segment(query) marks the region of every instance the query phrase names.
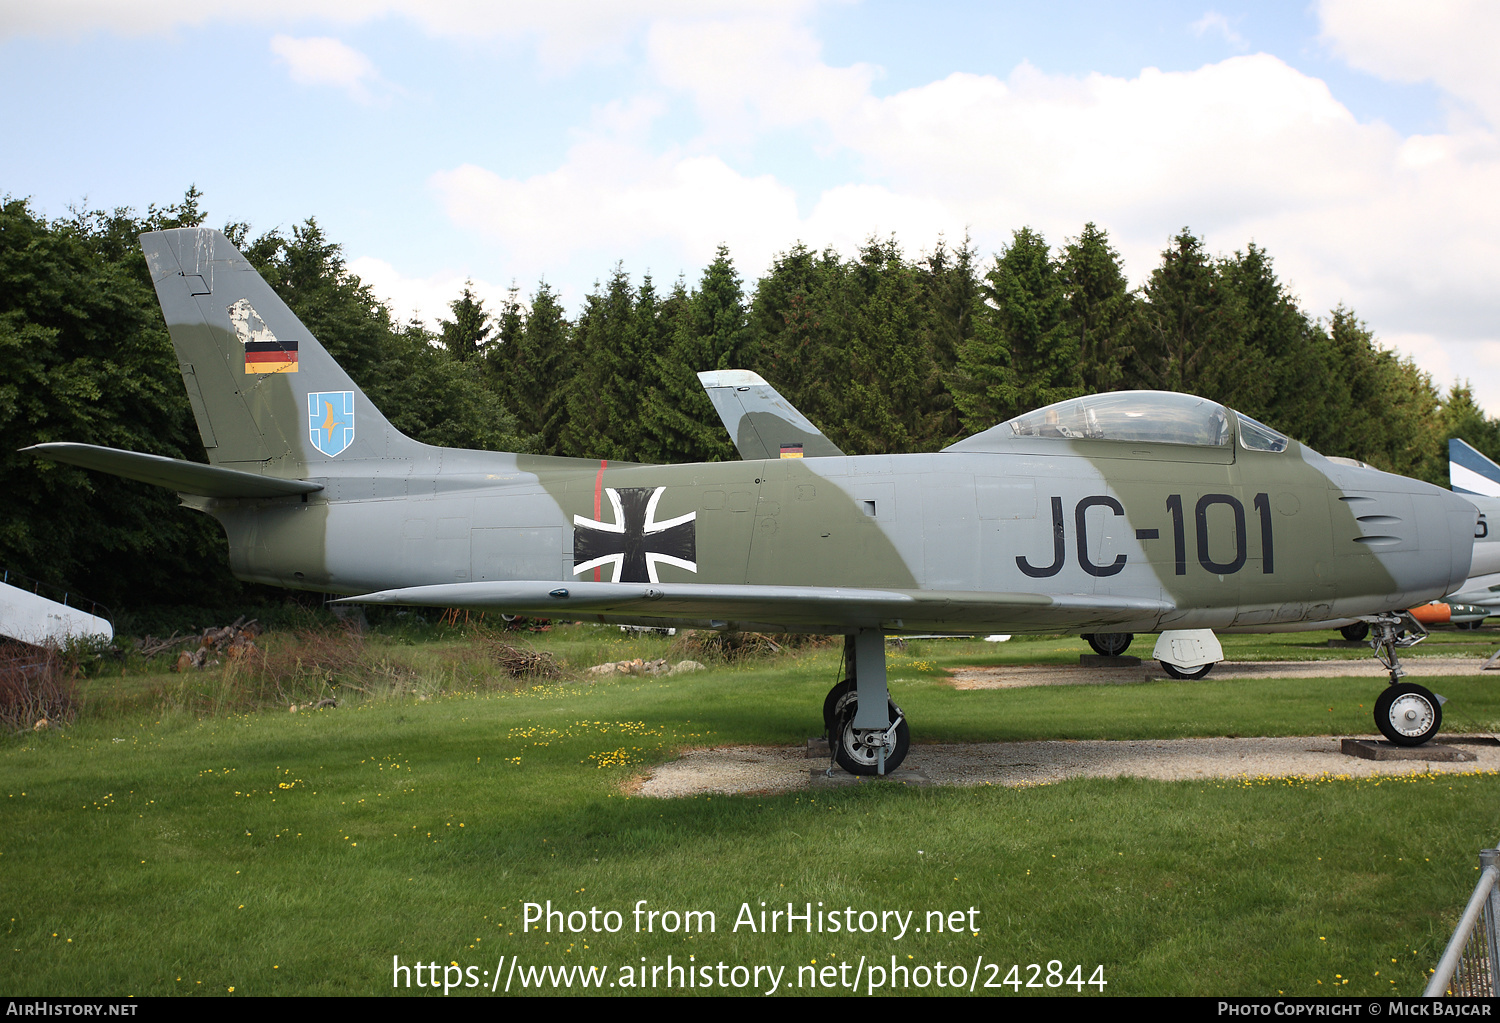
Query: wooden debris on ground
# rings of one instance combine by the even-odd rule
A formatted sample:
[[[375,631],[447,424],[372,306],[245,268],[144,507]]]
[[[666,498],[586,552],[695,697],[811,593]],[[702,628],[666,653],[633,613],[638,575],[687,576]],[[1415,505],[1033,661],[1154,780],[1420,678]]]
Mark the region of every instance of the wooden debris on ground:
[[[196,651],[183,650],[178,656],[175,668],[180,672],[193,668],[202,668],[217,665],[220,654],[230,660],[239,660],[259,651],[254,640],[261,632],[257,619],[246,622],[243,614],[228,626],[207,628],[197,639],[199,645]],[[170,640],[157,642],[149,637],[137,646],[144,653],[148,648],[146,644],[156,644],[155,652],[159,652],[177,644]]]
[[[513,677],[534,677],[548,679],[561,678],[564,674],[554,655],[549,652],[539,652],[527,647],[519,647],[499,641],[492,641],[488,644],[497,665]]]

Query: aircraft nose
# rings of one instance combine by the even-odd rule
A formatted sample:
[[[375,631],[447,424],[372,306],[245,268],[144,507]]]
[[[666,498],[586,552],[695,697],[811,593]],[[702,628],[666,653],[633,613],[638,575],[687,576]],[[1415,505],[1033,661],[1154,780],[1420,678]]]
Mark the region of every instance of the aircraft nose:
[[[1384,595],[1390,607],[1410,607],[1455,591],[1469,576],[1479,511],[1461,496],[1424,482],[1365,467],[1341,467],[1337,472],[1338,503],[1349,512],[1348,535],[1335,538],[1336,546],[1345,551],[1374,555],[1388,574],[1392,590]]]
[[[1477,508],[1461,496],[1440,488],[1432,488],[1438,496],[1437,504],[1439,513],[1434,515],[1431,530],[1434,555],[1438,547],[1446,545],[1449,552],[1449,584],[1445,592],[1454,592],[1470,575],[1479,516]],[[1424,526],[1425,515],[1419,515],[1419,529]],[[1422,536],[1422,547],[1426,551],[1428,539]]]

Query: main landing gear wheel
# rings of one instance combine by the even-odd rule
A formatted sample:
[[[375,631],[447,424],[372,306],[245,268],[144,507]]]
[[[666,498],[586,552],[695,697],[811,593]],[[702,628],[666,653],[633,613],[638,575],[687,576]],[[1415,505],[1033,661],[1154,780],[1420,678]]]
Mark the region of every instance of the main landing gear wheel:
[[[1133,633],[1095,633],[1093,634],[1084,634],[1081,638],[1085,639],[1096,653],[1102,656],[1120,656],[1128,649],[1133,640]]]
[[[1173,678],[1184,680],[1195,680],[1205,678],[1214,666],[1212,662],[1192,669],[1184,669],[1164,661],[1158,661],[1162,668]]]
[[[1401,746],[1418,746],[1430,740],[1440,729],[1442,714],[1441,704],[1434,694],[1422,686],[1410,683],[1399,683],[1385,688],[1375,702],[1374,716],[1378,729],[1393,744]]]
[[[845,697],[837,700],[838,714],[830,732],[833,756],[838,765],[852,775],[875,776],[881,772],[880,749],[884,746],[884,772],[888,775],[902,763],[909,750],[909,727],[904,715],[892,701],[888,705],[889,720],[894,723],[886,729],[856,729],[853,724],[856,716],[858,696],[849,681],[834,687],[834,691],[847,684],[852,687]]]
[[[1339,631],[1346,641],[1355,642],[1363,641],[1368,637],[1370,630],[1369,624],[1361,621],[1342,627]]]
[[[850,697],[856,692],[856,682],[852,679],[845,679],[831,688],[825,699],[823,707],[823,718],[825,729],[825,733],[831,741],[835,729],[835,725],[844,697]]]

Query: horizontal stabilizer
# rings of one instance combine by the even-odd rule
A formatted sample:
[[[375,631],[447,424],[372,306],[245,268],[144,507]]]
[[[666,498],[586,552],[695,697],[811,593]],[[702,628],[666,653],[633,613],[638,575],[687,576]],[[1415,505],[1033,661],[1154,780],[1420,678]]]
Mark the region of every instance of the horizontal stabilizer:
[[[300,480],[288,480],[161,456],[80,443],[55,442],[36,445],[23,449],[49,459],[171,489],[180,493],[213,498],[271,498],[312,493],[323,489],[321,485]]]
[[[1174,607],[1157,599],[1108,596],[867,589],[768,585],[648,584],[560,581],[486,581],[399,588],[345,598],[336,602],[485,609],[538,617],[598,616],[602,619],[618,618],[727,623],[756,622],[827,632],[880,625],[896,629],[968,630],[981,625],[1027,626],[1066,629],[1154,621]]]
[[[777,459],[784,457],[812,457],[837,456],[845,454],[790,403],[756,373],[744,370],[724,370],[698,373],[700,380],[743,460]]]

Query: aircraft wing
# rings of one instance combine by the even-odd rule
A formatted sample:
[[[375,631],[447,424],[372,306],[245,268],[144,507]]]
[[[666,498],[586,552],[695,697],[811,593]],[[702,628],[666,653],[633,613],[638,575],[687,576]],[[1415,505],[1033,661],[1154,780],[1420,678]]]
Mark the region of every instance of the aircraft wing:
[[[979,628],[1068,629],[1154,623],[1174,606],[1162,600],[1124,596],[1062,595],[758,585],[646,584],[567,581],[487,581],[398,588],[345,598],[333,602],[470,608],[549,618],[596,617],[601,620],[696,622],[717,627],[730,623],[832,632],[861,627],[883,627],[895,630],[968,631]]]
[[[21,449],[55,461],[91,469],[171,489],[180,493],[213,498],[266,498],[301,495],[323,490],[321,485],[304,481],[277,478],[173,458],[81,443],[50,442]]]
[[[784,457],[812,457],[836,456],[845,454],[777,391],[756,373],[744,370],[723,370],[698,373],[700,380],[743,460],[777,459]]]

